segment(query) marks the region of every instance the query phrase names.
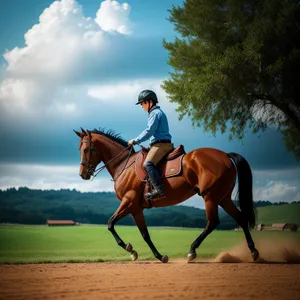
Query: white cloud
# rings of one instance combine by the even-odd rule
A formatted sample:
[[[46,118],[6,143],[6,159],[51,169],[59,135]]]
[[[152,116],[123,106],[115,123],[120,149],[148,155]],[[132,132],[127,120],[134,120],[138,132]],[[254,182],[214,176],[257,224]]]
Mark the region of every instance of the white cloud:
[[[58,82],[74,72],[81,61],[85,56],[97,51],[101,51],[104,46],[104,38],[103,33],[93,20],[84,17],[81,6],[74,0],[63,0],[53,2],[49,7],[44,10],[39,19],[40,22],[32,27],[25,35],[25,42],[26,46],[22,48],[17,47],[5,53],[4,57],[8,64],[7,69],[8,75],[13,78],[32,78],[41,80],[41,78],[54,80]]]
[[[54,97],[63,86],[74,83],[78,84],[78,78],[83,77],[84,72],[91,72],[95,64],[99,69],[105,62],[105,56],[109,54],[109,49],[118,41],[118,37],[110,38],[110,34],[104,32],[93,19],[85,17],[81,6],[74,0],[63,0],[54,2],[39,16],[39,23],[35,25],[25,33],[25,47],[21,48],[17,47],[4,53],[4,57],[7,63],[3,79],[0,83],[0,107],[3,113],[8,112],[14,114],[22,109],[22,113],[35,111],[40,112],[49,107],[56,108],[57,112],[75,111],[74,103],[63,103],[56,105]],[[126,3],[120,5],[115,1],[104,1],[97,13],[97,22],[104,18],[104,23],[109,22],[111,16],[113,24],[118,24],[117,31],[121,34],[127,34],[128,27],[127,23],[130,10]],[[116,12],[105,17],[105,13],[109,4]],[[62,97],[60,101],[66,101]]]
[[[254,189],[254,199],[256,200],[260,200],[273,202],[277,202],[282,201],[287,202],[300,201],[300,193],[299,186],[296,186],[290,183],[279,181],[273,182],[275,181],[269,181],[265,186],[257,188]]]
[[[31,106],[35,99],[37,99],[41,93],[41,88],[34,80],[28,79],[16,79],[8,78],[4,79],[0,85],[0,103],[7,112],[11,112],[15,113],[16,108],[23,110],[23,113]]]
[[[0,189],[4,190],[11,187],[15,187],[17,188],[26,186],[33,189],[52,189],[56,190],[61,189],[75,189],[82,192],[95,191],[113,191],[113,183],[108,175],[99,175],[92,181],[87,181],[80,178],[79,173],[79,164],[76,166],[55,166],[23,164],[2,164],[0,167],[0,172],[2,176],[0,178]]]
[[[115,82],[110,84],[96,85],[88,86],[87,91],[88,95],[96,100],[99,100],[103,102],[107,102],[111,103],[112,100],[114,100],[114,103],[124,103],[124,99],[137,99],[138,95],[142,90],[146,89],[150,89],[154,90],[157,94],[159,99],[165,99],[165,93],[160,86],[163,80],[157,79],[141,79],[139,80],[131,80]],[[125,105],[128,105],[127,101]]]
[[[119,4],[117,1],[106,0],[101,3],[100,8],[97,13],[97,16],[95,20],[98,25],[105,31],[111,32],[115,31],[122,34],[131,34],[130,24],[129,17],[130,11],[130,7],[128,3]]]
[[[276,202],[282,201],[287,202],[300,201],[300,168],[288,168],[286,169],[264,170],[253,170],[253,196],[255,201],[261,200],[265,201]]]
[[[57,106],[57,110],[63,114],[65,114],[74,113],[76,110],[76,104],[74,103],[68,103],[62,104],[58,103]]]

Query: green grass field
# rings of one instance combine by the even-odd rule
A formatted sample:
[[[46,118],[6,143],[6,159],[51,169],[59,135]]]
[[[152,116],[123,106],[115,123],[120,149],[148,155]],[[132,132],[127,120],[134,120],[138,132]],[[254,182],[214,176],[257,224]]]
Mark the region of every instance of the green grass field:
[[[274,223],[295,223],[299,225],[300,225],[300,206],[299,202],[294,204],[276,205],[263,207],[259,207],[258,210],[258,219],[257,223],[262,223],[266,225],[271,225]]]
[[[53,227],[41,226],[0,226],[0,263],[20,263],[73,262],[93,262],[116,261],[126,261],[130,260],[130,254],[118,246],[106,226]],[[179,258],[186,258],[191,243],[198,236],[202,230],[193,229],[149,228],[152,240],[160,252],[169,256],[170,259]],[[214,231],[203,243],[200,247],[197,253],[198,257],[213,258],[222,251],[230,248],[244,240],[243,232],[225,231]],[[147,244],[145,243],[136,227],[119,226],[115,228],[125,243],[130,242],[138,253],[140,260],[144,260],[155,259]],[[294,233],[272,232],[253,232],[254,239],[256,235],[289,235]],[[300,239],[298,232],[293,234]]]

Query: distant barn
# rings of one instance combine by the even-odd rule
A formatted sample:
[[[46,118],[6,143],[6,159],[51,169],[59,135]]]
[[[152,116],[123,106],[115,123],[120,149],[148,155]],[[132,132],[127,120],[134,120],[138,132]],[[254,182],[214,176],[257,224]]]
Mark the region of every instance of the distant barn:
[[[78,225],[78,222],[75,222],[71,220],[47,220],[46,224],[49,226],[71,226]]]
[[[275,223],[271,225],[273,226],[268,226],[263,224],[259,224],[256,226],[256,230],[261,231],[297,231],[298,227],[298,225],[293,223]]]
[[[298,224],[290,223],[280,223],[278,224],[272,224],[272,227],[278,229],[276,230],[287,231],[297,231],[298,226],[296,225]]]

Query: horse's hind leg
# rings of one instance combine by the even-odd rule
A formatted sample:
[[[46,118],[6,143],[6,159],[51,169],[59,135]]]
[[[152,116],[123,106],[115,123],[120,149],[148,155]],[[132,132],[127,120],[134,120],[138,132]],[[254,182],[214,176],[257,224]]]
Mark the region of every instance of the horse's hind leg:
[[[204,230],[201,234],[191,245],[190,250],[188,254],[188,260],[189,262],[196,258],[196,250],[207,236],[220,224],[218,213],[218,207],[217,203],[216,203],[207,196],[204,196],[206,211],[207,220],[207,224]]]
[[[239,211],[232,201],[230,195],[231,197],[231,193],[230,193],[225,197],[220,204],[221,207],[237,222],[239,226],[243,229],[245,237],[247,241],[248,246],[251,252],[252,257],[255,262],[259,256],[259,252],[258,251],[255,247],[255,245],[249,230],[248,223],[247,219],[243,217],[243,215],[241,211]]]

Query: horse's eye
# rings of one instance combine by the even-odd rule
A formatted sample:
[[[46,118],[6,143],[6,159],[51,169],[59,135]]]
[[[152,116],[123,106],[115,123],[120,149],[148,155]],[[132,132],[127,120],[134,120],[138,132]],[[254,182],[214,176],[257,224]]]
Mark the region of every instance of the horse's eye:
[[[85,148],[84,151],[84,153],[87,153],[88,152],[88,148]]]

